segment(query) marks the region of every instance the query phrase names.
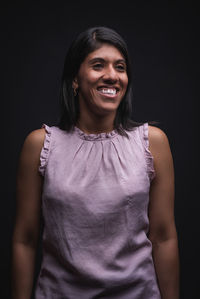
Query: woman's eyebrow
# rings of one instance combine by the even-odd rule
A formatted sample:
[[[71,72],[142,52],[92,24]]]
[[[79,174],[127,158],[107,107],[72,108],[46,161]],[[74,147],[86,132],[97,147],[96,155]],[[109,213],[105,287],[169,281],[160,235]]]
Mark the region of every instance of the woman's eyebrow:
[[[90,64],[97,63],[95,62],[100,62],[104,63],[107,61],[101,57],[96,57],[91,59],[87,62]],[[116,63],[122,63],[126,64],[126,61],[123,59],[119,59],[114,62]]]
[[[87,62],[90,64],[97,63],[95,62],[100,62],[104,63],[105,61],[106,60],[100,57],[96,57],[91,59]]]

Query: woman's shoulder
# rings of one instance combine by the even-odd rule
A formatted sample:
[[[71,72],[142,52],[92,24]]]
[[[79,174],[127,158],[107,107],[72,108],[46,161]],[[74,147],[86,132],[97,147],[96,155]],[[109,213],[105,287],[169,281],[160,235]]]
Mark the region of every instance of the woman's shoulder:
[[[43,146],[43,144],[45,137],[45,128],[39,128],[41,129],[36,129],[30,132],[26,137],[24,142],[24,146],[31,147],[37,147],[35,148],[42,146]]]
[[[149,147],[149,149],[153,156],[159,156],[167,154],[170,150],[170,147],[168,137],[166,133],[161,129],[155,126],[153,126],[149,125],[148,128]]]
[[[168,140],[167,134],[161,129],[155,126],[149,125],[148,128],[149,142],[153,143],[158,142],[158,143],[167,142]]]
[[[22,147],[21,154],[21,158],[29,160],[38,160],[40,156],[40,153],[42,149],[44,143],[45,137],[45,130],[44,128],[40,128],[32,131],[26,136]]]

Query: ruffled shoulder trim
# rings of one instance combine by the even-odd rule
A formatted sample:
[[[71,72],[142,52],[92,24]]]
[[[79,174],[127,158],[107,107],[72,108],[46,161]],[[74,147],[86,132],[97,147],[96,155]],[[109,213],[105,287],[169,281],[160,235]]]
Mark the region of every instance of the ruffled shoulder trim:
[[[46,131],[44,142],[40,155],[40,160],[39,171],[42,176],[44,176],[46,167],[48,160],[50,148],[51,132],[51,128],[45,124],[44,125],[43,123],[42,128],[45,128],[45,133]]]
[[[148,123],[144,123],[143,126],[143,136],[145,152],[145,156],[147,165],[147,171],[151,182],[153,180],[156,174],[155,171],[153,161],[153,157],[149,149],[149,145],[148,130]]]

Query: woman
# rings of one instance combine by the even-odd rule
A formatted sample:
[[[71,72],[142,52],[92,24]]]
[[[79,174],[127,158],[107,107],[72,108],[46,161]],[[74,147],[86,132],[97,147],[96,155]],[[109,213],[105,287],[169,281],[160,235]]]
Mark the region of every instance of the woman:
[[[35,292],[35,299],[85,298],[156,299],[178,299],[178,249],[173,207],[174,197],[174,178],[173,161],[167,136],[162,130],[147,123],[136,123],[131,120],[131,107],[132,109],[130,63],[126,44],[119,34],[113,30],[105,27],[95,27],[82,32],[73,42],[67,54],[63,72],[61,98],[62,114],[58,126],[46,126],[32,132],[27,136],[22,149],[17,180],[17,198],[18,204],[15,229],[13,236],[13,299],[30,298],[33,285],[34,263],[38,240],[41,211],[44,220],[43,243],[43,258]]]

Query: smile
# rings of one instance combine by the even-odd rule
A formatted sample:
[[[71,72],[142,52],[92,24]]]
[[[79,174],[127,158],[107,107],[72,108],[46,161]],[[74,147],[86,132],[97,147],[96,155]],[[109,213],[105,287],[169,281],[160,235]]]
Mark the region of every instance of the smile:
[[[115,88],[107,88],[103,87],[105,88],[99,88],[97,89],[99,93],[104,95],[113,97],[114,96],[117,94],[117,89]]]

